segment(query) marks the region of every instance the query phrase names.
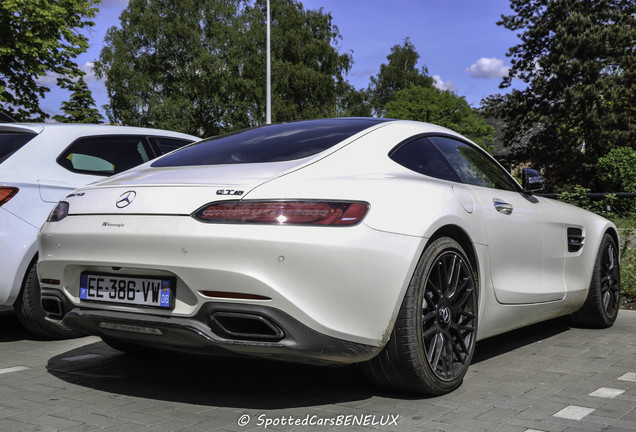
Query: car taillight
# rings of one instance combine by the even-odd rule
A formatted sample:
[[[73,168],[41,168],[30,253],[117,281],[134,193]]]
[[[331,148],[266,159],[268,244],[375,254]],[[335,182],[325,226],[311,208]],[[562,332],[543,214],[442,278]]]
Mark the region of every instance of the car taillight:
[[[274,224],[350,226],[358,223],[363,219],[370,205],[366,202],[318,201],[226,201],[207,204],[191,215],[200,221],[212,223]]]
[[[69,208],[69,203],[64,201],[60,201],[57,205],[51,212],[47,219],[47,222],[58,222],[62,220],[68,216]]]
[[[12,198],[16,195],[19,190],[18,188],[14,187],[0,187],[0,206],[4,205],[6,203]]]

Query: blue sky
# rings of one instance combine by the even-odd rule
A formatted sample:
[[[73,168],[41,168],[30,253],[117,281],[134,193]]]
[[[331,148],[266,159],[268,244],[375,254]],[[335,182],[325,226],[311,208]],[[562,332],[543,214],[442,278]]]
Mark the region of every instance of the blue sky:
[[[427,65],[429,75],[434,77],[439,88],[449,89],[464,97],[472,106],[478,106],[481,100],[491,94],[505,92],[497,87],[511,62],[505,55],[509,48],[520,41],[514,33],[496,24],[502,14],[511,14],[508,0],[301,0],[306,9],[321,9],[330,13],[342,37],[338,45],[340,52],[351,52],[355,64],[346,79],[357,89],[368,87],[370,77],[378,73],[380,65],[387,62],[386,58],[392,46],[401,44],[408,36],[421,57],[418,66]],[[94,21],[96,25],[87,32],[90,40],[90,48],[88,52],[78,57],[76,62],[89,74],[85,77],[99,108],[108,102],[104,83],[97,80],[91,69],[92,62],[98,59],[106,30],[112,26],[119,26],[119,14],[128,5],[128,0],[102,0],[99,6],[100,10]],[[68,98],[68,93],[54,89],[54,78],[43,78],[53,89],[42,103],[44,111],[52,115],[59,113],[62,101]]]

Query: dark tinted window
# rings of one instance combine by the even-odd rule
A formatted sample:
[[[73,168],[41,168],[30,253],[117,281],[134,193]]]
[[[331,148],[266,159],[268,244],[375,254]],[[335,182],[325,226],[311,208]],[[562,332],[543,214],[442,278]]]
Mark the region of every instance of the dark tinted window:
[[[211,138],[194,144],[156,161],[151,165],[155,167],[257,163],[284,161],[299,159],[319,153],[363,130],[372,126],[383,120],[370,118],[366,119],[330,119],[306,121],[265,126]]]
[[[81,138],[73,142],[57,159],[58,164],[71,171],[88,174],[99,175],[109,175],[121,172],[148,161],[152,158],[150,151],[145,142],[145,137],[137,136],[114,135],[110,136],[89,137]]]
[[[445,137],[430,137],[440,151],[446,158],[463,183],[490,188],[512,191],[518,191],[518,186],[510,176],[493,160],[484,152],[473,146],[451,138]]]
[[[0,132],[0,163],[4,162],[7,159],[15,152],[34,137],[34,134],[5,132]]]
[[[162,155],[182,147],[192,142],[187,140],[173,138],[159,137],[148,137],[149,141],[155,145],[159,151],[158,155]]]
[[[446,180],[460,182],[460,180],[447,161],[433,143],[426,137],[422,137],[409,142],[401,146],[390,155],[391,159],[403,166],[416,172],[433,177]]]

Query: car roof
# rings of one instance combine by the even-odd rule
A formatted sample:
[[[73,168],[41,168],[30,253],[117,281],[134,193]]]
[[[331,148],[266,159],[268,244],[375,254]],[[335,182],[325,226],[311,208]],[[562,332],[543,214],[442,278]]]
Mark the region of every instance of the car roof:
[[[34,136],[0,164],[4,179],[14,174],[21,178],[33,171],[38,171],[38,167],[57,166],[54,162],[62,150],[67,147],[77,139],[85,137],[122,136],[149,136],[182,140],[190,142],[199,141],[198,137],[178,132],[157,129],[97,124],[32,123],[0,123],[0,134],[28,134]]]
[[[29,133],[40,133],[45,130],[58,131],[71,131],[74,133],[87,133],[91,135],[108,134],[147,134],[169,136],[178,136],[190,139],[199,139],[198,137],[173,131],[159,129],[138,127],[114,125],[102,124],[62,123],[0,123],[0,131],[19,131]]]

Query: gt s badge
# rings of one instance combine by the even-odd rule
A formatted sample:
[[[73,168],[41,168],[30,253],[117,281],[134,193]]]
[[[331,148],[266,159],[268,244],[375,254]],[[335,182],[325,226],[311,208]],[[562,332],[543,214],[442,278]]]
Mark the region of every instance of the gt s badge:
[[[241,190],[225,189],[220,189],[216,191],[217,196],[218,195],[243,195],[244,193],[245,192]]]

